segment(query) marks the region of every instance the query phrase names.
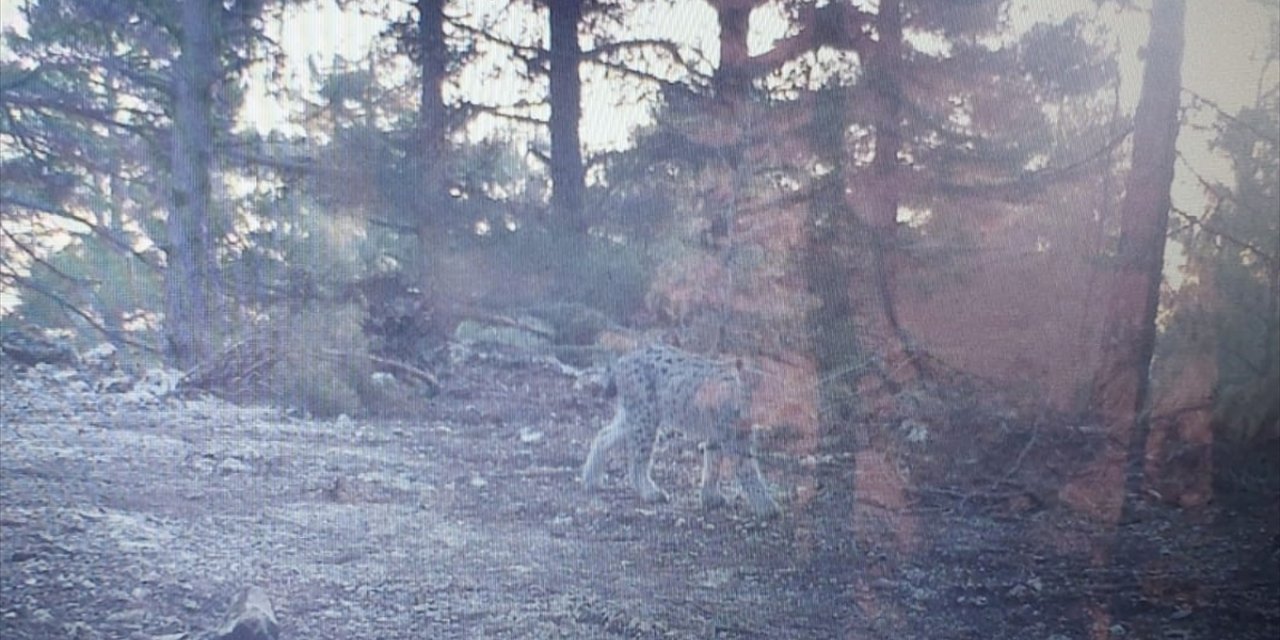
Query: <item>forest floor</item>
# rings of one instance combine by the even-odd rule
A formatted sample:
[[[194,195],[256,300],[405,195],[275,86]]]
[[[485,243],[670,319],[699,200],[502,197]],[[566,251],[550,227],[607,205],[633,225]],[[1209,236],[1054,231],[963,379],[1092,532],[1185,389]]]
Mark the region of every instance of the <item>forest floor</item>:
[[[600,393],[577,388],[574,377],[547,361],[475,357],[443,379],[442,393],[424,403],[422,418],[398,421],[302,420],[271,409],[238,407],[223,401],[100,391],[84,374],[47,368],[4,371],[0,439],[0,637],[7,639],[179,639],[216,626],[236,592],[257,584],[271,597],[283,637],[309,640],[423,638],[734,638],[1053,639],[1115,638],[1271,640],[1280,636],[1280,509],[1276,496],[1218,502],[1192,512],[1148,504],[1138,520],[1117,530],[1130,544],[1108,562],[1046,543],[1046,532],[1074,532],[1081,539],[1103,539],[1117,532],[1084,522],[1059,505],[1010,510],[957,491],[920,492],[907,507],[917,524],[910,545],[889,534],[880,542],[855,528],[853,487],[852,453],[833,437],[801,459],[775,438],[765,440],[762,466],[784,505],[785,516],[768,522],[751,518],[739,499],[721,511],[703,512],[696,503],[697,447],[680,436],[662,440],[654,477],[673,497],[669,504],[643,505],[612,476],[605,491],[587,494],[577,479],[590,440],[612,411]],[[796,499],[798,486],[813,487],[810,500]]]

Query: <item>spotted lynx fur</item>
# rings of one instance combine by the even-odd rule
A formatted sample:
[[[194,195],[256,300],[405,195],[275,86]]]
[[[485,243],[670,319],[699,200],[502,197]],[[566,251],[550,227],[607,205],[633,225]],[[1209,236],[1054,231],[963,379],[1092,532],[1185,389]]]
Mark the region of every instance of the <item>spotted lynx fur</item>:
[[[761,476],[756,459],[752,426],[747,416],[748,392],[735,367],[663,345],[649,345],[618,359],[611,370],[612,384],[617,393],[617,409],[613,420],[596,436],[583,469],[583,481],[590,490],[600,487],[603,478],[605,457],[609,450],[623,444],[628,458],[628,477],[632,486],[645,501],[666,502],[667,496],[652,480],[650,472],[656,437],[660,427],[677,429],[702,440],[704,450],[700,497],[705,508],[722,506],[725,501],[718,488],[722,457],[729,457],[750,509],[759,516],[776,516],[778,508]]]

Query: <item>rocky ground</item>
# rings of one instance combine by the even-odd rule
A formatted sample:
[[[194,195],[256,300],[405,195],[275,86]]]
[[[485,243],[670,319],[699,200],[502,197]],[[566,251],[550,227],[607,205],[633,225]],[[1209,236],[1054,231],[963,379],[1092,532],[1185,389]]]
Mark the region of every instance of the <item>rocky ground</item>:
[[[677,436],[663,440],[654,476],[673,496],[671,504],[642,505],[613,479],[604,493],[584,494],[576,477],[592,435],[608,416],[609,404],[563,367],[534,358],[476,356],[441,378],[442,393],[423,403],[421,418],[401,421],[303,420],[274,409],[238,407],[219,399],[175,397],[161,374],[123,385],[72,369],[4,365],[0,451],[0,638],[179,639],[215,627],[236,592],[256,584],[271,597],[284,639],[466,638],[1032,638],[1269,639],[1280,637],[1280,509],[1275,496],[1242,496],[1191,513],[1148,505],[1139,521],[1120,529],[1128,550],[1109,559],[1047,543],[1050,531],[1090,539],[1111,535],[1052,505],[1010,507],[942,486],[915,492],[905,509],[916,523],[911,545],[869,534],[853,512],[883,508],[853,500],[853,453],[837,438],[826,438],[808,455],[793,454],[781,434],[766,442],[762,464],[787,512],[777,521],[754,521],[741,505],[705,514],[696,501],[697,445]]]

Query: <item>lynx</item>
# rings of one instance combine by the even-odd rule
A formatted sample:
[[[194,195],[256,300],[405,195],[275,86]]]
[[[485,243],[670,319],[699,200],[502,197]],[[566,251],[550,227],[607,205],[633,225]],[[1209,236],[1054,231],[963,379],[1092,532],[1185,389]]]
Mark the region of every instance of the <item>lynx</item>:
[[[617,406],[615,417],[595,438],[583,470],[583,481],[589,490],[599,488],[604,474],[604,460],[608,451],[622,443],[628,456],[629,482],[646,502],[664,502],[668,497],[652,480],[650,472],[656,437],[660,427],[677,429],[703,440],[703,462],[701,482],[701,499],[704,507],[710,509],[723,505],[725,500],[718,488],[722,457],[732,460],[738,481],[751,510],[759,516],[775,516],[779,510],[761,476],[756,459],[752,426],[745,414],[748,407],[748,392],[740,377],[738,368],[663,345],[649,345],[618,359],[611,370],[611,388],[616,388]]]

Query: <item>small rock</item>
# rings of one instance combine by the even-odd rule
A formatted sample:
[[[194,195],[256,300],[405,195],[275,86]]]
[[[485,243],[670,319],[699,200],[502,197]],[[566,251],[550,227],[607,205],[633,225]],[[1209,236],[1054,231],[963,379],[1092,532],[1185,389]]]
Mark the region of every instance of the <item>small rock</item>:
[[[143,375],[136,385],[136,390],[158,398],[168,395],[177,389],[182,378],[182,373],[162,368],[150,368]]]
[[[908,418],[903,421],[900,426],[901,430],[905,432],[907,441],[914,444],[921,444],[927,442],[929,438],[929,430],[928,426],[921,422],[912,418]]]
[[[279,626],[274,613],[272,605],[265,591],[258,586],[251,586],[240,592],[233,604],[224,623],[210,640],[278,640]]]
[[[125,376],[116,376],[102,379],[97,385],[99,390],[106,393],[124,393],[132,390],[135,386],[135,382],[132,378]]]
[[[236,458],[226,458],[217,464],[217,472],[221,475],[229,475],[237,473],[244,473],[250,471],[250,467],[244,462]]]
[[[0,335],[0,349],[6,357],[17,363],[29,366],[44,364],[56,364],[69,365],[76,364],[78,359],[74,351],[68,345],[48,339],[37,328],[27,330],[9,330]]]
[[[82,354],[81,359],[83,363],[100,371],[109,371],[114,369],[117,364],[117,357],[118,349],[112,344],[108,342],[104,342]]]

